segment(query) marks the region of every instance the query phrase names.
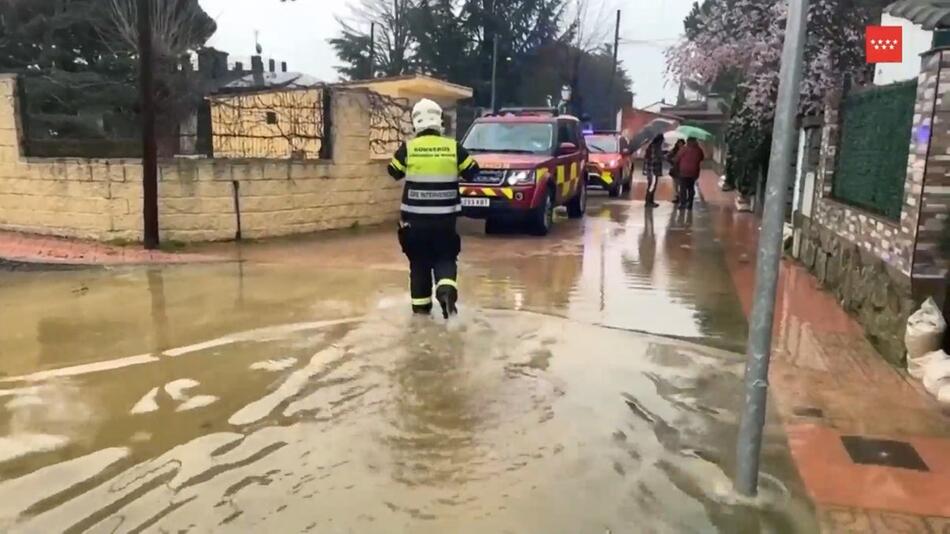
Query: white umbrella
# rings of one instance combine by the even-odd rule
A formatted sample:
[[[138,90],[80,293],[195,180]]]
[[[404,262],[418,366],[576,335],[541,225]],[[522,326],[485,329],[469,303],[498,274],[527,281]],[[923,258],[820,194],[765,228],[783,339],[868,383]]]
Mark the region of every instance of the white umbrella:
[[[664,150],[670,151],[672,148],[678,140],[686,140],[687,136],[677,130],[673,130],[665,133],[664,136]]]
[[[664,141],[667,143],[674,144],[678,140],[686,140],[688,137],[678,130],[672,130],[664,133]]]

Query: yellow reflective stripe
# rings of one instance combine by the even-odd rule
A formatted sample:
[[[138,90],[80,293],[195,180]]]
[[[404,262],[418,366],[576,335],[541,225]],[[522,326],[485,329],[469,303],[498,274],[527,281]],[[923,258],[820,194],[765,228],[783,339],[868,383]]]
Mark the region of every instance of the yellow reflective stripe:
[[[604,171],[601,176],[602,176],[602,180],[608,185],[610,185],[613,183],[613,179],[612,174],[610,171]]]
[[[459,169],[460,171],[464,171],[472,167],[476,163],[474,159],[470,156],[459,165]]]
[[[432,300],[431,296],[426,298],[415,298],[411,301],[413,306],[421,306],[428,305],[432,304]]]
[[[482,192],[485,196],[492,197],[496,197],[497,193],[492,189],[486,188],[482,188]]]
[[[564,183],[565,179],[565,168],[562,164],[557,167],[557,184],[560,185]]]
[[[458,285],[456,281],[452,279],[440,279],[436,285],[438,287],[445,286],[449,286],[457,289]]]
[[[407,167],[400,162],[397,158],[393,157],[390,163],[390,165],[401,172],[406,172],[407,168]]]
[[[577,179],[578,177],[578,166],[577,162],[573,162],[571,166],[571,179],[572,181]]]
[[[514,196],[513,190],[510,188],[502,188],[501,190],[502,194],[510,200],[513,199],[513,194]]]
[[[541,168],[536,171],[536,180],[539,181],[543,179],[548,176],[549,172],[550,172],[548,168]]]

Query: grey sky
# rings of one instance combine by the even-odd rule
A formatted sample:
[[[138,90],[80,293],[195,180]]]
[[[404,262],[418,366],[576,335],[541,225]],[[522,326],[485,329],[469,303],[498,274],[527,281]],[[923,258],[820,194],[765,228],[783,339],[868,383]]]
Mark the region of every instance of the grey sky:
[[[327,39],[337,34],[338,28],[333,15],[347,15],[347,5],[357,0],[299,0],[283,3],[278,0],[199,0],[206,11],[217,20],[219,28],[210,44],[239,58],[254,54],[254,30],[259,31],[265,56],[288,62],[291,70],[303,72],[328,81],[339,79],[334,67],[338,63],[334,53],[327,43]],[[638,44],[623,44],[620,56],[635,82],[636,104],[643,107],[664,97],[675,98],[676,88],[665,87],[663,48],[682,32],[682,20],[691,7],[693,0],[602,0],[605,12],[597,31],[606,41],[612,38],[614,13],[617,8],[623,8],[622,38],[635,41],[662,39],[652,45]]]

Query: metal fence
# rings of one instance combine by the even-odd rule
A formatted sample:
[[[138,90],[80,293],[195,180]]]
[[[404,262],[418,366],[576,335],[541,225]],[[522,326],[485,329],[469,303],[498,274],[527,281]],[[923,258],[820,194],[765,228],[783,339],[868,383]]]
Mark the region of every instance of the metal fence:
[[[160,157],[189,156],[249,159],[332,159],[332,107],[335,96],[354,89],[330,85],[271,87],[256,89],[227,89],[208,95],[196,92],[187,98],[174,98],[174,112],[158,113],[156,134]],[[19,76],[18,83],[23,142],[27,157],[135,158],[142,155],[141,125],[138,109],[138,91],[134,80],[83,79],[79,77]],[[408,100],[359,89],[366,95],[367,108],[358,110],[369,115],[369,158],[386,160],[412,135],[411,104]]]
[[[307,159],[328,158],[329,122],[327,118],[330,105],[331,91],[325,86],[304,88],[281,89],[213,96],[210,100],[211,124],[214,156],[220,158]]]
[[[53,75],[28,74],[19,76],[17,90],[22,130],[22,141],[26,155],[33,157],[70,157],[107,158],[140,157],[142,149],[137,87],[135,81],[121,78],[112,79],[81,73],[57,73]],[[210,119],[207,104],[198,96],[186,105],[178,101],[176,112],[161,113],[156,128],[160,156],[207,154],[211,154]]]
[[[411,105],[408,99],[391,97],[370,91],[368,95],[369,99],[370,127],[370,156],[374,159],[390,159],[402,142],[410,138],[412,134]]]
[[[884,86],[865,88],[848,93],[841,107],[841,136],[833,186],[833,197],[837,200],[895,220],[899,219],[902,207],[910,140],[917,89],[916,79]]]

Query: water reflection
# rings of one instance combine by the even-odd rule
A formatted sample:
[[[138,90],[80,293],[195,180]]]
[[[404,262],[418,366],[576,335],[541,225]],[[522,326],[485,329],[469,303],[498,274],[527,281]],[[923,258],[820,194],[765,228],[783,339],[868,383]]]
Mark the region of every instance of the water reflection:
[[[477,404],[478,392],[472,391],[473,385],[464,361],[465,343],[460,332],[439,327],[426,320],[413,321],[397,345],[405,348],[405,355],[397,360],[392,376],[394,383],[394,413],[393,433],[388,442],[394,458],[394,479],[409,486],[468,482],[473,475],[466,468],[475,464],[475,459],[479,454],[476,438],[480,421],[480,410]]]
[[[149,268],[146,273],[148,289],[151,305],[151,311],[152,327],[151,332],[155,337],[155,341],[153,352],[158,353],[170,347],[170,340],[168,328],[168,320],[163,275],[161,269]]]

